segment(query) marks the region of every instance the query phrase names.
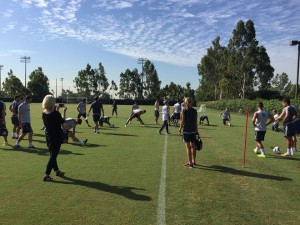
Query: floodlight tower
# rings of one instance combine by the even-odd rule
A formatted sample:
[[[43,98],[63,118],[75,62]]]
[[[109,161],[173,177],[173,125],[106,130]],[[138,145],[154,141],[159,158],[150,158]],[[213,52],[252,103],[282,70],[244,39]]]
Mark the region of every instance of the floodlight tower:
[[[26,75],[27,63],[30,63],[30,57],[24,56],[20,58],[21,60],[19,61],[25,63],[25,89],[26,87]]]

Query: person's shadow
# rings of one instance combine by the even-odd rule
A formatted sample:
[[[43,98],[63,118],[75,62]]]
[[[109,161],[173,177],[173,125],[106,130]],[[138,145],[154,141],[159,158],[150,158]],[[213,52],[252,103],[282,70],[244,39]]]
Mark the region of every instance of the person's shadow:
[[[133,192],[133,190],[146,190],[144,189],[137,188],[131,187],[119,186],[115,186],[99,182],[83,181],[85,180],[74,179],[66,176],[60,177],[66,181],[55,181],[55,183],[64,184],[77,185],[85,187],[91,188],[110,193],[119,195],[127,198],[132,200],[143,201],[151,201],[151,197]]]

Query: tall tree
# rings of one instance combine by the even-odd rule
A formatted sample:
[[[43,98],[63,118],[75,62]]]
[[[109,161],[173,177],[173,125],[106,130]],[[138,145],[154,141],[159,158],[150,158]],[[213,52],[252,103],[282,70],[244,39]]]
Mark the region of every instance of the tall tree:
[[[101,64],[103,63],[99,63],[99,66],[96,73],[97,75],[96,77],[98,82],[96,82],[98,85],[99,94],[104,94],[107,89],[109,85],[108,79],[107,78],[105,74],[105,70],[103,65]]]
[[[146,76],[146,80],[145,91],[147,95],[145,97],[148,99],[154,99],[158,97],[159,96],[157,96],[160,90],[160,86],[161,82],[158,77],[158,75],[154,65],[153,64],[150,60],[146,60],[146,61],[143,66],[143,70]]]
[[[28,88],[31,92],[33,96],[36,96],[41,97],[46,95],[50,93],[49,88],[49,80],[47,76],[44,73],[41,67],[38,67],[38,69],[34,70],[29,76]]]
[[[112,80],[110,85],[110,89],[109,90],[113,92],[113,95],[111,96],[116,96],[117,93],[116,92],[118,91],[118,87],[114,80]]]
[[[131,72],[128,68],[123,74],[123,71],[120,75],[119,91],[118,93],[120,97],[120,98],[129,99],[131,97],[130,94],[130,78]]]
[[[95,78],[94,80],[95,75],[95,71],[92,69],[90,64],[87,64],[86,68],[84,70],[80,70],[78,73],[77,78],[76,76],[73,82],[75,83],[75,87],[79,93],[85,94],[84,95],[85,97],[89,97],[90,96],[92,91],[95,93],[97,90],[97,81],[95,84]]]
[[[6,94],[11,97],[12,97],[17,93],[29,94],[28,93],[28,89],[25,88],[22,83],[20,79],[14,75],[12,70],[11,69],[8,73],[8,78],[7,76],[3,83],[3,89]]]

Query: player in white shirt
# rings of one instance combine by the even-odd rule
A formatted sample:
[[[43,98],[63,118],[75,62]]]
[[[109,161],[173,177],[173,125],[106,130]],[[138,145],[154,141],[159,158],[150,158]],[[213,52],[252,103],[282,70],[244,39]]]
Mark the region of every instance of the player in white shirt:
[[[263,140],[264,142],[264,139],[266,131],[266,127],[274,121],[274,119],[267,111],[263,110],[264,105],[262,104],[264,103],[260,102],[257,105],[257,110],[254,114],[252,120],[253,125],[255,129],[255,133],[256,147],[253,151],[257,154],[260,150],[260,153],[262,153],[257,156],[260,157],[265,158],[265,152],[264,147],[262,143]]]
[[[77,124],[79,124],[79,126],[82,122],[83,121],[79,118],[76,119],[70,118],[65,119],[66,116],[67,107],[64,107],[63,112],[64,110],[63,117],[65,120],[64,126],[65,124],[66,133],[67,137],[71,137],[73,141],[79,144],[80,145],[85,145],[87,143],[88,139],[87,139],[83,141],[79,140],[75,135],[76,131],[75,132]]]
[[[178,99],[176,104],[174,104],[173,109],[174,114],[173,119],[173,125],[176,126],[178,125],[178,122],[180,118],[181,107],[181,103],[180,105],[179,101]]]
[[[89,128],[90,127],[92,126],[89,124],[87,115],[86,110],[86,99],[82,99],[82,101],[78,104],[77,109],[78,113],[77,117],[78,119],[82,117],[81,116],[84,118]]]
[[[169,114],[169,104],[168,100],[165,100],[164,103],[165,104],[162,108],[162,112],[161,110],[163,124],[159,131],[158,132],[160,135],[161,133],[165,126],[166,128],[167,134],[170,134],[168,124],[170,115]]]

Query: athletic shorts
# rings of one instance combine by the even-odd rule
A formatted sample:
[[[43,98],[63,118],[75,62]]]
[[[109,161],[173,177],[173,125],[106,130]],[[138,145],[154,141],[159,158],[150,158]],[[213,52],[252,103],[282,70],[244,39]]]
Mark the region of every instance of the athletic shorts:
[[[264,141],[264,136],[265,138],[266,131],[255,131],[255,140],[258,141]]]
[[[190,142],[195,143],[196,139],[196,133],[192,133],[190,134],[183,133],[183,138],[184,142]]]
[[[98,114],[94,114],[93,117],[93,121],[97,123],[100,119],[100,115]]]
[[[78,113],[77,119],[78,118],[82,117],[81,116],[85,118],[87,118],[87,114],[85,113]]]
[[[28,133],[33,132],[32,128],[30,123],[23,123],[22,126],[23,126],[22,131],[23,134],[27,134]]]
[[[225,125],[228,120],[229,123],[229,119],[227,118],[225,119],[223,119],[223,124]]]
[[[154,110],[154,115],[155,117],[159,117],[159,111],[158,110]]]
[[[0,124],[0,136],[8,136],[8,132],[6,127],[5,124]]]
[[[13,125],[17,125],[18,127],[19,123],[18,116],[13,115],[11,118],[11,121]]]
[[[300,119],[298,119],[293,122],[294,126],[294,130],[295,134],[296,134],[300,133]]]
[[[113,114],[114,112],[117,113],[117,108],[113,108],[112,111]]]
[[[284,135],[284,137],[290,137],[294,136],[295,133],[294,126],[293,122],[289,122],[291,123],[287,123],[283,125]]]
[[[174,113],[174,119],[178,120],[179,118],[180,120],[180,113]]]

